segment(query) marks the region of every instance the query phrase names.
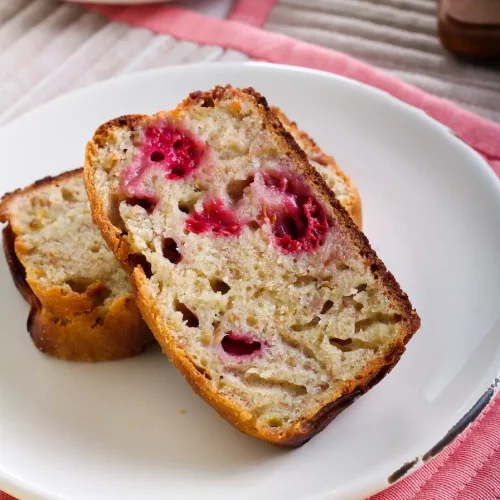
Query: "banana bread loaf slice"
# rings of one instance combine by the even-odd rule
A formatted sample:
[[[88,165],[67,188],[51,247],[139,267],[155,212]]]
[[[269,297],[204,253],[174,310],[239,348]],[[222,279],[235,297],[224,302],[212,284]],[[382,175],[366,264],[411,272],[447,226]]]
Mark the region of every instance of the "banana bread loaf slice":
[[[9,223],[3,230],[4,251],[16,286],[31,306],[28,322],[28,329],[37,348],[58,358],[85,361],[100,361],[118,359],[138,354],[153,338],[134,301],[128,276],[119,265],[92,221],[81,169],[39,181],[26,188],[4,196],[0,205],[0,221]]]
[[[125,269],[130,273],[137,303],[160,345],[198,394],[239,430],[278,445],[299,446],[323,429],[340,411],[380,380],[397,362],[421,322],[408,299],[303,152],[261,96],[252,89],[239,90],[228,86],[192,94],[173,111],[121,117],[101,125],[87,146],[84,174],[94,220]]]

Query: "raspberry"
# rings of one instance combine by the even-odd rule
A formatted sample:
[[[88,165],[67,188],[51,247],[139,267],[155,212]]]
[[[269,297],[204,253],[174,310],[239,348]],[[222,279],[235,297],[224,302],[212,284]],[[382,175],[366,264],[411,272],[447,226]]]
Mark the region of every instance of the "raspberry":
[[[144,177],[151,169],[160,168],[168,180],[178,180],[191,174],[198,166],[206,150],[205,146],[190,133],[182,130],[176,125],[166,124],[162,126],[149,127],[145,132],[143,144],[139,148],[140,153],[133,163],[123,174],[123,188],[126,194],[146,199],[153,196],[142,187]]]
[[[177,126],[167,125],[160,128],[156,127],[151,127],[146,130],[145,135],[145,142],[141,149],[147,158],[149,158],[150,162],[159,163],[161,167],[165,172],[168,179],[174,180],[182,178],[190,174],[198,165],[199,161],[203,155],[204,150],[204,146],[186,131],[181,131]]]
[[[264,212],[270,221],[276,244],[286,252],[291,253],[302,251],[311,252],[317,249],[322,243],[329,227],[325,210],[311,192],[308,186],[299,180],[292,177],[288,173],[269,171],[261,174],[265,184],[273,193],[272,199],[281,198],[280,204],[271,203],[272,209],[267,208],[264,200]]]
[[[232,356],[249,356],[256,353],[262,349],[262,343],[253,339],[250,335],[238,333],[231,331],[224,336],[221,342],[222,349],[228,354]]]
[[[199,212],[194,211],[186,221],[186,228],[193,233],[198,234],[209,232],[219,236],[238,236],[241,232],[242,228],[236,213],[224,207],[223,200],[214,197],[213,199],[207,200],[203,203],[203,210]]]

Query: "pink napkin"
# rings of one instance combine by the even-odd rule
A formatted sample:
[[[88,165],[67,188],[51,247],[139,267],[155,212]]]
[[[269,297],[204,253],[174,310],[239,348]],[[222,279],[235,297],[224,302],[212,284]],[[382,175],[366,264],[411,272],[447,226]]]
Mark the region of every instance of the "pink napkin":
[[[348,56],[331,50],[265,31],[261,29],[276,0],[238,0],[227,21],[206,17],[196,12],[171,6],[155,5],[128,7],[104,6],[89,4],[84,6],[117,22],[122,22],[197,43],[215,45],[240,51],[257,60],[314,68],[346,76],[381,89],[406,102],[421,109],[446,126],[483,156],[496,173],[500,175],[500,126],[462,109],[447,101],[428,94]],[[474,423],[433,460],[411,475],[370,499],[377,500],[500,500],[500,399],[498,396]],[[0,492],[0,500],[13,500],[7,495]]]
[[[269,32],[259,29],[276,0],[239,0],[228,19],[222,20],[201,15],[195,11],[167,5],[148,5],[129,7],[107,6],[91,4],[83,4],[87,9],[100,13],[112,20],[147,29],[157,33],[168,34],[176,38],[202,44],[215,45],[242,52],[257,60],[318,69],[346,76],[381,89],[408,103],[425,111],[431,116],[448,127],[459,137],[484,156],[497,173],[500,174],[500,126],[462,109],[450,102],[431,95],[368,65],[341,53],[279,34]],[[250,15],[252,6],[256,6],[254,15]]]

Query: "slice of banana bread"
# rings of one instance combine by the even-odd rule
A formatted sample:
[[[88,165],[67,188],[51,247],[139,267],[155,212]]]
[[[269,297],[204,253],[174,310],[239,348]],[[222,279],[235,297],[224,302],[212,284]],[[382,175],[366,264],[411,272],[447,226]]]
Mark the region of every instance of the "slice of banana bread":
[[[380,380],[396,364],[420,322],[407,297],[289,133],[284,128],[263,97],[251,89],[239,90],[229,86],[192,94],[172,112],[121,117],[101,125],[87,147],[84,174],[94,220],[123,266],[130,272],[138,306],[162,348],[200,396],[241,431],[278,445],[299,446],[323,429],[345,407]]]
[[[4,196],[0,205],[0,221],[9,223],[3,230],[4,249],[14,282],[21,293],[31,306],[28,322],[28,329],[37,348],[56,357],[70,360],[99,361],[118,359],[138,354],[153,339],[134,301],[128,276],[120,267],[92,221],[81,169],[39,181],[26,188]]]

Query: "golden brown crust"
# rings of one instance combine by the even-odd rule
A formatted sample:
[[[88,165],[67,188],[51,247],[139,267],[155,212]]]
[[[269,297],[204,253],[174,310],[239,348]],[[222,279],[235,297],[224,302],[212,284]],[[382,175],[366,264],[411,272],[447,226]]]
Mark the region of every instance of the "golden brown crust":
[[[83,175],[83,168],[79,168],[64,172],[56,176],[47,176],[34,182],[30,185],[24,188],[19,188],[12,192],[4,194],[4,195],[0,201],[0,222],[9,222],[10,217],[9,212],[9,206],[15,198],[27,195],[39,189],[54,183],[65,181],[79,175]]]
[[[26,280],[26,273],[24,268],[15,253],[14,246],[16,237],[9,224],[2,230],[3,240],[3,248],[7,263],[13,280],[16,287],[25,300],[30,304],[34,295]]]
[[[107,215],[94,183],[93,161],[100,145],[104,144],[117,126],[133,128],[137,122],[146,117],[139,115],[133,115],[109,122],[101,126],[87,146],[84,175],[94,219],[106,240],[124,266],[131,274],[131,280],[137,302],[145,320],[152,330],[163,350],[196,392],[220,414],[241,431],[277,445],[294,447],[302,445],[325,427],[336,415],[384,377],[397,362],[405,349],[405,345],[420,326],[420,320],[404,292],[371,248],[367,239],[335,197],[316,170],[310,164],[305,154],[268,106],[265,98],[250,88],[241,90],[227,87],[217,87],[210,91],[193,93],[177,108],[176,112],[200,102],[205,106],[213,106],[216,101],[226,96],[233,97],[252,98],[263,120],[264,127],[275,133],[283,154],[294,160],[296,168],[304,175],[324,204],[334,214],[339,223],[339,227],[358,249],[367,267],[371,269],[376,280],[383,289],[390,303],[402,316],[400,335],[390,352],[371,362],[357,379],[346,383],[339,394],[315,414],[307,415],[290,430],[273,433],[257,428],[254,417],[229,398],[218,393],[203,374],[195,367],[181,348],[177,346],[166,325],[157,319],[161,317],[158,307],[147,291],[148,278],[140,265],[131,271],[131,250],[126,240],[121,237],[121,231],[113,226]]]
[[[122,359],[139,354],[149,343],[150,332],[144,323],[132,297],[128,296],[123,296],[116,299],[105,316],[101,317],[98,310],[94,310],[88,313],[70,315],[65,318],[57,318],[44,308],[32,305],[28,321],[28,329],[35,345],[41,351],[64,360],[96,362]]]
[[[16,253],[16,236],[10,223],[3,229],[3,247],[14,283],[23,297],[30,305],[27,327],[34,343],[40,351],[62,359],[77,361],[103,361],[120,359],[139,354],[152,340],[152,336],[130,294],[116,298],[107,311],[95,302],[103,288],[103,283],[95,282],[82,293],[72,293],[70,298],[57,287],[45,289],[26,280],[26,272]],[[46,177],[25,188],[5,195],[0,205],[0,221],[9,222],[9,205],[17,196],[24,196],[48,185],[82,175],[84,169],[78,169],[53,177]]]
[[[325,153],[307,133],[299,129],[296,122],[291,121],[278,107],[272,105],[271,110],[278,118],[286,129],[291,132],[293,136],[299,138],[303,149],[309,159],[329,168],[334,172],[337,177],[341,178],[347,189],[348,193],[348,197],[342,203],[360,230],[362,227],[362,205],[358,190],[352,181],[340,168],[333,157]]]

